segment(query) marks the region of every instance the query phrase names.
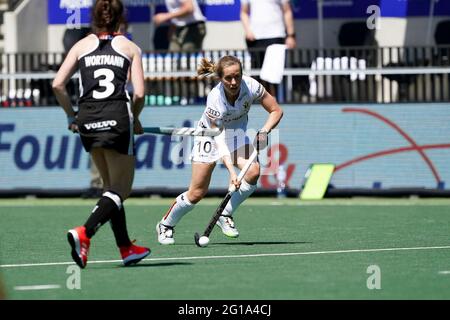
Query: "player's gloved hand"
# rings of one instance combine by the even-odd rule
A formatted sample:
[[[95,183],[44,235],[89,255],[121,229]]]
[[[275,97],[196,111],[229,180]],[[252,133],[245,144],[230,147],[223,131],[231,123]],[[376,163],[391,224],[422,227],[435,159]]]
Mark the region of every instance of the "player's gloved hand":
[[[254,144],[255,148],[259,151],[264,149],[267,147],[268,143],[268,132],[265,130],[263,129],[259,131],[258,132],[255,138]]]
[[[68,130],[72,131],[73,133],[77,133],[79,132],[78,125],[76,123],[76,117],[74,116],[69,116],[67,117],[68,125]]]

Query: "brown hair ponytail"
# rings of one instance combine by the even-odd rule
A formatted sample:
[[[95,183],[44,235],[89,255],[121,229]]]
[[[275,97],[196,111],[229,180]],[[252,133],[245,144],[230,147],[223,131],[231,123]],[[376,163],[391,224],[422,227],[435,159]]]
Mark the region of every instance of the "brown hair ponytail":
[[[125,22],[125,18],[123,17],[124,11],[124,6],[120,0],[96,0],[92,12],[92,24],[94,32],[98,33],[103,32],[113,33],[119,29],[120,24]]]

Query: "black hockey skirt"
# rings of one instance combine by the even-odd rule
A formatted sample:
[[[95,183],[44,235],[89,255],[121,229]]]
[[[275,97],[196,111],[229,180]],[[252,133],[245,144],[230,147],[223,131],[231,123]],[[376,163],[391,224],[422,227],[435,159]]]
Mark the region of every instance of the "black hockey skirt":
[[[88,153],[92,148],[97,147],[113,149],[122,154],[134,155],[135,151],[133,129],[133,117],[130,104],[126,101],[110,101],[106,102],[88,102],[80,104],[77,118],[77,122],[83,146]]]

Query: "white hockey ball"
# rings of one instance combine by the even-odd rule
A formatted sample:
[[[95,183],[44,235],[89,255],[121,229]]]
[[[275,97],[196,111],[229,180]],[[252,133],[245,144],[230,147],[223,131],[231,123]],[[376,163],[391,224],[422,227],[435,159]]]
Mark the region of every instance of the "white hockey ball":
[[[201,236],[199,239],[199,241],[198,241],[200,246],[202,247],[206,247],[209,243],[209,238],[205,236]]]

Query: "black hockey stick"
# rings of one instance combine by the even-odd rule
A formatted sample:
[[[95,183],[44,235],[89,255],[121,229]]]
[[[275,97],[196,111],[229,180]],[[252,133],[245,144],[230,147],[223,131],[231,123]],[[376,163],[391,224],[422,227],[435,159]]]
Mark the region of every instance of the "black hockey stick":
[[[214,214],[208,224],[202,236],[198,235],[200,234],[195,232],[194,239],[197,246],[202,247],[203,246],[199,243],[199,239],[204,236],[205,237],[209,237],[215,225],[233,194],[237,190],[235,186],[231,184],[226,195],[216,210]],[[238,182],[242,181],[243,177],[247,172],[251,165],[258,155],[256,147],[253,152],[240,172],[238,176]]]

